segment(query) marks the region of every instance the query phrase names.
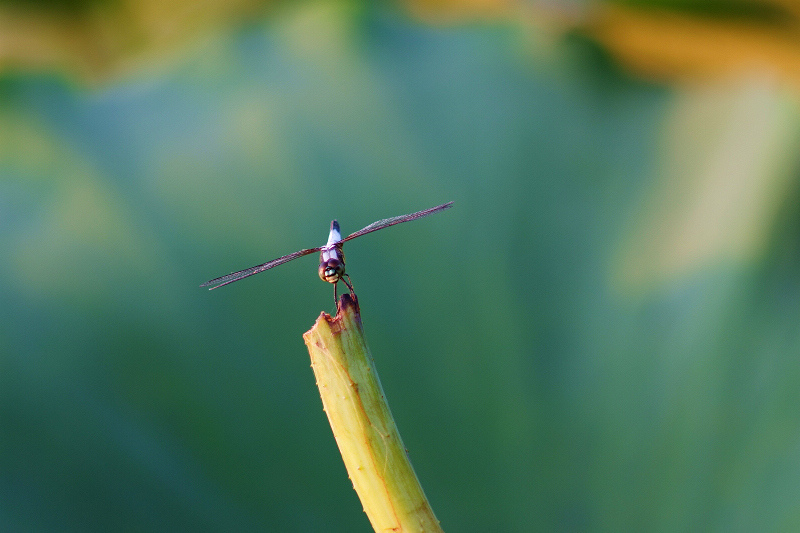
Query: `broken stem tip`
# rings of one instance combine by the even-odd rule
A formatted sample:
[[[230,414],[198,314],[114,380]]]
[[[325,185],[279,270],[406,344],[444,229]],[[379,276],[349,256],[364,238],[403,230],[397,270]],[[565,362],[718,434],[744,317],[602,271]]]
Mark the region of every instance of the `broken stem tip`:
[[[357,300],[345,293],[338,302],[335,318],[323,312],[312,328],[303,336],[309,351],[323,405],[350,478],[375,531],[416,532],[443,532],[426,498],[410,462],[387,403],[365,339]]]

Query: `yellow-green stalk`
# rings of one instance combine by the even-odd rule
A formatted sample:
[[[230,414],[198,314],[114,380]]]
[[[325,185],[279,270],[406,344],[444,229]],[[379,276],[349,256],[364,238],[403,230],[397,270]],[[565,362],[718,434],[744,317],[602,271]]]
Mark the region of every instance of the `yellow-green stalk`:
[[[350,478],[375,532],[443,532],[426,498],[409,460],[388,406],[364,336],[357,302],[348,293],[339,300],[336,318],[323,312],[312,328],[303,336],[308,349],[324,407]]]

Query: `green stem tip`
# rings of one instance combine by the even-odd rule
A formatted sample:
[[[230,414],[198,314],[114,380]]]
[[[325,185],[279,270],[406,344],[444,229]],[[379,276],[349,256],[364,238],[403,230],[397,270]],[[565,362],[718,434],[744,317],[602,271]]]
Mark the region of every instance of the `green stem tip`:
[[[338,302],[335,318],[323,312],[314,325],[303,337],[309,351],[312,365],[324,407],[349,476],[375,532],[443,532],[426,498],[410,462],[387,403],[365,339],[357,300],[345,293]]]

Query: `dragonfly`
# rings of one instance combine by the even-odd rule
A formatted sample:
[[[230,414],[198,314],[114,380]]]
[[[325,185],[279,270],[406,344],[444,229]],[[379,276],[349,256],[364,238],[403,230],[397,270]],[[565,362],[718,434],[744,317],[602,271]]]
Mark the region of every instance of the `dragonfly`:
[[[318,273],[321,280],[334,284],[334,301],[337,302],[337,289],[338,281],[343,281],[347,286],[351,294],[354,294],[351,280],[345,271],[345,259],[343,251],[343,243],[372,232],[398,224],[424,217],[450,208],[454,202],[449,202],[428,209],[409,214],[379,220],[347,236],[342,239],[337,219],[331,222],[328,240],[325,245],[313,248],[303,249],[256,266],[235,272],[208,281],[199,286],[208,288],[212,290],[265,271],[290,261],[320,251],[320,262]]]

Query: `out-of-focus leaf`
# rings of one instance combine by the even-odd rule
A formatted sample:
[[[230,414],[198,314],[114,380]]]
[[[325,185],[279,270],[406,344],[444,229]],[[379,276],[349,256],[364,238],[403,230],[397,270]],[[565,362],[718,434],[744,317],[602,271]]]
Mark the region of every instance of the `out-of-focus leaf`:
[[[642,76],[664,80],[704,80],[766,74],[774,77],[791,88],[796,93],[800,92],[800,48],[797,44],[800,17],[788,17],[774,20],[698,16],[676,11],[630,8],[612,4],[600,4],[586,23],[587,32],[604,45],[632,71]]]

